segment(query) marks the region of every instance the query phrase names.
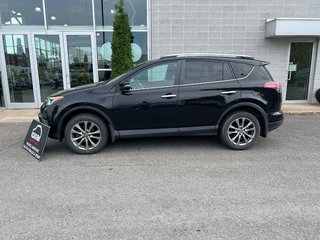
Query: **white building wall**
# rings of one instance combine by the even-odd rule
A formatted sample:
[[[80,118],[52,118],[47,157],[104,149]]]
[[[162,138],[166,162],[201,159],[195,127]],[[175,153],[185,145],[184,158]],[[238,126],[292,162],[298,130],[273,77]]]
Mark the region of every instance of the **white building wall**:
[[[186,52],[202,52],[244,54],[254,56],[255,58],[270,61],[271,63],[268,67],[275,80],[281,82],[285,90],[286,84],[289,54],[289,38],[275,39],[265,39],[265,21],[269,18],[285,17],[296,18],[320,18],[320,0],[306,0],[302,1],[298,0],[237,0],[151,0],[151,30],[151,58],[154,59],[167,54]],[[316,74],[314,86],[320,88],[320,60],[318,56],[317,63]]]

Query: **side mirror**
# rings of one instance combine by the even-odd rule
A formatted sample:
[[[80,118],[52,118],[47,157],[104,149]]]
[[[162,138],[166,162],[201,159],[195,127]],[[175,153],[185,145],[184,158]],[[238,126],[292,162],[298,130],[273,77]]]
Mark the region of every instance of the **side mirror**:
[[[119,88],[122,94],[128,94],[130,93],[132,88],[130,84],[131,83],[123,83],[121,84],[120,84]]]

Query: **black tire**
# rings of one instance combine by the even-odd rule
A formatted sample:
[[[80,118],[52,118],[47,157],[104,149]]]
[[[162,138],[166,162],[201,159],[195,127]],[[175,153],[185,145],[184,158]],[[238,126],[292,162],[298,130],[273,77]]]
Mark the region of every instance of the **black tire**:
[[[317,98],[318,103],[320,103],[320,89],[318,89],[315,94],[316,100]]]
[[[108,130],[106,125],[104,121],[98,117],[92,114],[79,114],[72,118],[66,125],[64,133],[65,141],[68,147],[73,151],[79,154],[93,154],[98,152],[102,150],[105,146],[108,140],[109,136]]]
[[[248,112],[242,111],[238,111],[228,115],[222,123],[219,134],[220,139],[224,145],[232,149],[237,150],[244,150],[250,148],[256,142],[260,135],[261,129],[260,124],[257,118],[252,114]]]

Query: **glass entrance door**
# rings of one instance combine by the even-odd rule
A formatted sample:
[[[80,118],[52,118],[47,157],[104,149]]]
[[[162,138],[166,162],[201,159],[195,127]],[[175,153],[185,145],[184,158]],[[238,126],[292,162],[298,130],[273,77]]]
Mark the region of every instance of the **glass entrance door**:
[[[6,77],[5,81],[7,86],[5,90],[8,94],[8,107],[15,108],[31,108],[36,107],[34,81],[34,76],[33,74],[29,48],[29,44],[30,40],[29,35],[25,34],[3,34],[2,38],[4,53],[4,57],[6,65],[6,74],[4,74]]]
[[[295,101],[307,101],[308,99],[310,79],[312,66],[313,50],[314,42],[292,42],[291,44],[289,65],[288,74],[287,91],[286,96],[286,100]]]
[[[42,103],[46,98],[46,97],[58,91],[62,90],[66,88],[66,84],[64,70],[64,60],[62,52],[62,39],[61,34],[52,34],[48,35],[40,34],[34,34],[34,42],[36,61],[37,72],[40,92],[40,98]]]
[[[74,87],[91,83],[97,81],[97,77],[94,69],[97,69],[97,65],[96,58],[95,54],[92,48],[94,46],[93,41],[92,34],[65,34],[64,36],[66,51],[65,50],[66,56],[67,64],[66,62],[67,79],[67,83],[68,87]]]
[[[4,94],[8,108],[36,108],[41,106],[46,97],[58,91],[68,88],[98,82],[97,61],[93,33],[86,33],[41,32],[37,33],[25,33],[4,34],[0,35],[0,43],[3,47],[0,60],[6,63],[2,65],[3,75],[3,88]],[[3,99],[0,93],[0,106],[3,105]]]

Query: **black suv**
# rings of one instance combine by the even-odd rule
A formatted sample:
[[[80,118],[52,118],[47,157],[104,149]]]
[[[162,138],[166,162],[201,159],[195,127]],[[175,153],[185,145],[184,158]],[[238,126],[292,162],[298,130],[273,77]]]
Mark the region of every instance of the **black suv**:
[[[265,67],[269,62],[257,60],[249,56],[227,55],[194,55],[183,54],[166,56],[156,60],[143,63],[124,74],[107,82],[101,82],[62,91],[48,97],[42,106],[39,116],[41,122],[48,124],[51,128],[49,137],[61,140],[65,138],[66,144],[75,152],[82,154],[88,154],[95,153],[103,149],[108,141],[112,142],[120,138],[161,136],[218,135],[223,143],[232,149],[241,150],[246,149],[253,145],[260,136],[266,137],[268,132],[279,127],[283,121],[283,115],[281,111],[282,94],[280,84],[274,81]]]

